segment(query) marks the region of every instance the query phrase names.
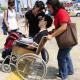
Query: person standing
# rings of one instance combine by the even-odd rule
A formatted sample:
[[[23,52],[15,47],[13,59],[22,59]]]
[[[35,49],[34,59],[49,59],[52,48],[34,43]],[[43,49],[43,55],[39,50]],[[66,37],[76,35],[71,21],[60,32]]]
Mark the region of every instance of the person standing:
[[[54,21],[55,29],[53,33],[47,36],[47,39],[53,39],[51,38],[56,37],[60,35],[65,31],[67,30],[67,25],[70,21],[71,22],[68,12],[66,11],[64,7],[59,1],[60,0],[47,0],[47,2],[46,3],[48,8],[50,12],[54,17]],[[62,80],[66,80],[68,76],[68,75],[72,75],[74,73],[72,61],[70,56],[70,52],[72,48],[73,47],[64,48],[60,48],[59,46],[59,49],[57,57],[59,70],[59,73],[58,78],[59,76]]]
[[[4,18],[3,19],[7,27],[7,29],[9,33],[12,32],[16,32],[18,29],[18,25],[16,15],[15,8],[14,10],[15,1],[13,0],[8,0],[8,9],[4,11]]]
[[[41,1],[36,1],[34,6],[32,10],[28,10],[30,11],[26,12],[25,17],[25,33],[28,37],[29,34],[29,37],[34,37],[36,33],[38,33],[40,29],[39,29],[38,25],[39,19],[40,17],[44,16],[45,12],[44,14],[43,9],[45,9],[45,6],[43,2]]]

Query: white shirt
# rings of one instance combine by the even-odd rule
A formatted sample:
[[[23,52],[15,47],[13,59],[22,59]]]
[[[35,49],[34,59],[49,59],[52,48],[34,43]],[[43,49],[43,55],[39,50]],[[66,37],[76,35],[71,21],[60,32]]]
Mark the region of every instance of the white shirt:
[[[8,19],[9,29],[12,30],[18,29],[18,26],[16,18],[16,13],[14,9],[10,10],[9,8],[8,11]]]

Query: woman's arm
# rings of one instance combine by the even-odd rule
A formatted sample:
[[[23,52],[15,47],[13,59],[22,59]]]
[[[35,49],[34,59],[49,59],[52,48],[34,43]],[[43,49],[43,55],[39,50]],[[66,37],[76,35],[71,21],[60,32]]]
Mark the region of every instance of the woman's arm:
[[[58,29],[53,32],[55,33],[52,33],[52,37],[55,37],[59,35],[64,32],[67,28],[67,23],[63,23]]]
[[[29,34],[29,26],[28,19],[25,19],[24,31],[26,37],[27,36],[28,38]]]
[[[52,38],[57,36],[64,32],[67,28],[67,23],[63,23],[63,24],[50,35],[47,36],[48,39],[52,39]]]

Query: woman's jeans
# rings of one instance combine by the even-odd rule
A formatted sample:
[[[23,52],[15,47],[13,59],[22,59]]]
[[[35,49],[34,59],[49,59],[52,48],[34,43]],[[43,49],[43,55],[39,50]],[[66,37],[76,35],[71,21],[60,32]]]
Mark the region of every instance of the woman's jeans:
[[[74,70],[73,71],[73,66],[70,55],[70,50],[73,48],[66,48],[62,49],[59,49],[57,59],[58,59],[59,73],[60,77],[63,79],[67,78],[67,76],[73,74]]]

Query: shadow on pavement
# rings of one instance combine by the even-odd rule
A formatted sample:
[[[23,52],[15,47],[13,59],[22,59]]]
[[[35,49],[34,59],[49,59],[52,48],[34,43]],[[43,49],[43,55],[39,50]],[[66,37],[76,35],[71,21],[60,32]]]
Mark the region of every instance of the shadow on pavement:
[[[47,72],[46,79],[50,79],[48,80],[52,79],[56,79],[57,78],[56,75],[58,73],[58,69],[55,68],[50,66],[47,68]]]

